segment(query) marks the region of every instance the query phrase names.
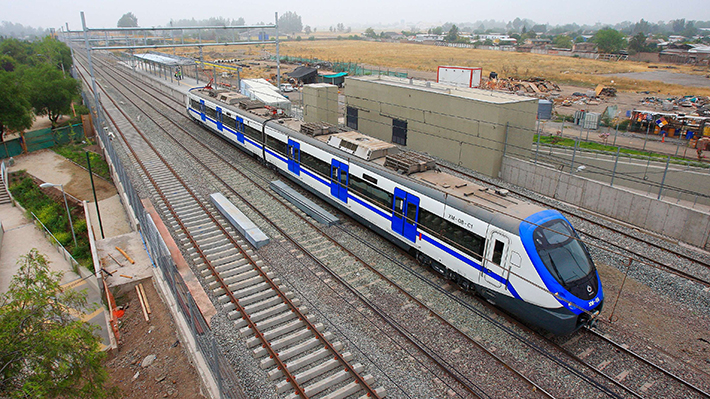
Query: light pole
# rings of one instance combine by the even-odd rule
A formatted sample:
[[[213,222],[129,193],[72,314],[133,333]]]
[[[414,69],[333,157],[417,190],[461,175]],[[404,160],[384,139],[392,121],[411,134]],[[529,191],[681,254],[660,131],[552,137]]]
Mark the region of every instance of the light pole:
[[[60,187],[62,191],[64,199],[66,209],[72,233],[74,243],[75,247],[77,247],[77,243],[74,229],[72,220],[67,201],[65,192],[62,184],[43,183],[39,186],[42,188],[56,187]]]

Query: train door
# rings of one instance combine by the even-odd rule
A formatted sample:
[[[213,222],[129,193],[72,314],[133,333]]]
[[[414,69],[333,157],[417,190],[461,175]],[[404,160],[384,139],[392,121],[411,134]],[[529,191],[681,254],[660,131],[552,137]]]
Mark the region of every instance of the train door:
[[[287,150],[288,156],[288,169],[293,173],[300,176],[300,143],[290,139],[288,141],[288,146]]]
[[[416,196],[398,188],[395,188],[394,195],[393,209],[392,226],[392,230],[401,235],[412,242],[416,241],[418,219],[420,199]]]
[[[244,144],[244,123],[243,118],[240,117],[235,115],[235,128],[237,139],[239,143]]]
[[[508,237],[501,232],[489,229],[489,235],[486,248],[483,271],[485,281],[496,287],[500,287],[507,279],[509,265],[507,261],[507,257],[509,242]]]
[[[201,120],[204,122],[206,122],[205,108],[205,102],[204,100],[200,100],[200,112]]]
[[[347,203],[349,176],[349,166],[345,163],[332,159],[331,164],[331,174],[330,179],[331,195],[346,203]]]
[[[215,118],[216,120],[216,124],[217,130],[222,131],[223,129],[223,117],[222,108],[218,107],[216,107],[216,114]]]

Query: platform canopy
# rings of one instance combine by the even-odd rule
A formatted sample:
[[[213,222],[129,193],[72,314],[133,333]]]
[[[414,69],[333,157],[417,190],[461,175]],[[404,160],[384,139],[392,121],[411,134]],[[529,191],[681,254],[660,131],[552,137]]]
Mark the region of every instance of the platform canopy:
[[[142,60],[164,65],[169,66],[180,66],[195,65],[196,63],[194,59],[168,54],[156,52],[148,52],[150,53],[134,54],[133,56]]]

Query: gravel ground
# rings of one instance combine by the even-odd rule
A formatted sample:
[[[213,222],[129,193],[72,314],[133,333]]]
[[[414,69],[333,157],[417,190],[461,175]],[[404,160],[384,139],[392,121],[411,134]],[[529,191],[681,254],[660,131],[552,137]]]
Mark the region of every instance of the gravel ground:
[[[300,295],[318,315],[320,321],[328,323],[328,327],[346,342],[347,349],[357,352],[358,361],[368,361],[367,370],[376,375],[376,380],[386,386],[393,397],[439,397],[447,394],[448,385],[435,378],[419,363],[413,362],[407,351],[383,344],[382,335],[354,311],[343,306],[343,300],[335,300],[333,290],[322,286],[323,282],[311,285],[316,279],[308,276],[308,267],[296,269],[294,259],[283,259],[283,249],[270,248],[260,253],[276,269],[280,270],[287,285]],[[461,305],[442,300],[441,294],[412,279],[411,275],[399,266],[387,271],[397,282],[412,288],[414,295],[422,298],[439,313],[455,321],[457,325],[479,341],[530,368],[531,378],[550,381],[550,388],[565,392],[586,392],[585,397],[595,397],[594,393],[577,389],[586,389],[579,380],[567,375],[552,374],[553,367],[543,367],[525,363],[533,356],[529,350],[502,338],[499,329],[492,329],[487,319],[473,316],[471,310],[461,310]],[[659,299],[653,301],[656,307],[662,302],[669,311],[684,309],[684,314],[697,314],[696,323],[677,324],[673,330],[679,336],[690,327],[694,333],[698,324],[706,326],[709,311],[707,291],[662,271],[642,266],[631,270],[629,275],[638,287],[624,289],[635,294],[650,290]],[[272,397],[274,391],[265,383],[264,372],[255,367],[256,362],[251,357],[224,314],[220,312],[213,320],[213,328],[217,336],[227,349],[230,360],[240,371],[240,379],[256,397]],[[678,356],[688,356],[681,348],[688,349],[688,343],[675,348],[667,341],[659,342],[659,335],[654,333],[661,318],[642,319],[640,314],[631,308],[619,314],[619,320],[612,324],[604,324],[604,328],[624,339],[644,339],[650,344],[664,348],[670,353],[680,349]],[[614,270],[620,263],[619,256],[592,247],[592,253],[600,268],[607,293],[607,302],[602,318],[606,317],[612,307],[609,287],[618,286],[619,272]],[[181,171],[195,176],[194,184],[202,193],[217,192],[218,188],[207,182],[200,170],[177,150],[168,145],[166,140],[161,142],[161,146]],[[393,249],[387,241],[358,225],[346,223],[348,229],[391,254],[401,263],[414,269],[419,267],[407,255]],[[246,157],[235,149],[226,147],[223,141],[195,127],[199,134],[214,147],[219,148],[231,157]],[[454,295],[482,312],[486,310],[472,296],[455,291]],[[691,358],[708,366],[707,347],[697,349]],[[357,251],[374,263],[380,255],[366,247]],[[488,316],[520,334],[516,327],[489,312]],[[660,252],[653,256],[659,260],[668,255]],[[352,239],[349,245],[355,247],[362,244]],[[625,293],[620,302],[631,301]],[[337,236],[339,232],[333,228],[328,233]],[[151,130],[147,121],[138,122]],[[605,240],[620,240],[620,237],[609,237]],[[272,235],[275,242],[279,235]],[[419,316],[426,320],[427,316],[423,314]],[[581,222],[572,222],[577,227]],[[430,273],[432,279],[438,279]]]

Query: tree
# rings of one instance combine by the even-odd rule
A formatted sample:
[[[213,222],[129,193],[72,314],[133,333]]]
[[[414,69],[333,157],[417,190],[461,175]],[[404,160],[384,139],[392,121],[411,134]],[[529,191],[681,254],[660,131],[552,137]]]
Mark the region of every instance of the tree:
[[[445,41],[455,43],[458,38],[458,33],[459,29],[456,25],[452,25],[445,38]]]
[[[645,51],[646,49],[645,40],[646,42],[646,36],[643,32],[639,32],[629,40],[628,49],[631,51],[636,53]]]
[[[117,27],[138,27],[138,21],[136,16],[131,12],[125,14],[119,19],[117,23]]]
[[[565,35],[559,35],[555,36],[552,43],[554,47],[563,48],[572,48],[573,44],[572,40],[569,36]]]
[[[60,117],[69,113],[71,109],[71,103],[78,97],[80,90],[79,82],[70,76],[66,77],[56,67],[46,64],[42,64],[24,72],[24,80],[28,89],[28,99],[35,111],[35,115],[46,115],[50,120],[54,129],[57,125],[57,122]]]
[[[31,128],[33,121],[32,106],[26,98],[24,87],[22,86],[20,76],[15,72],[10,72],[0,69],[0,141],[4,140],[4,133],[10,131],[20,131]]]
[[[306,25],[304,29],[304,33],[307,35],[309,35],[312,31],[311,32],[311,27],[308,25]]]
[[[592,42],[596,43],[600,51],[604,53],[615,53],[619,51],[625,47],[625,40],[623,35],[618,31],[614,29],[610,28],[606,28],[598,31],[597,32],[592,39]]]
[[[86,307],[86,294],[72,290],[63,290],[60,285],[61,273],[51,272],[46,257],[34,249],[18,260],[19,270],[12,280],[8,292],[0,296],[0,397],[24,397],[105,398],[112,392],[103,385],[107,379],[107,374],[101,362],[105,354],[99,350],[99,338],[92,332],[97,328],[67,314],[67,309],[82,309]]]
[[[294,12],[288,12],[285,13],[279,18],[278,23],[280,31],[287,33],[291,33],[302,32],[303,28],[301,17]]]
[[[377,36],[373,28],[369,27],[364,31],[364,36],[372,38],[376,38]]]
[[[429,33],[437,35],[439,35],[443,34],[443,30],[444,31],[442,26],[439,26],[432,29],[430,29]]]

